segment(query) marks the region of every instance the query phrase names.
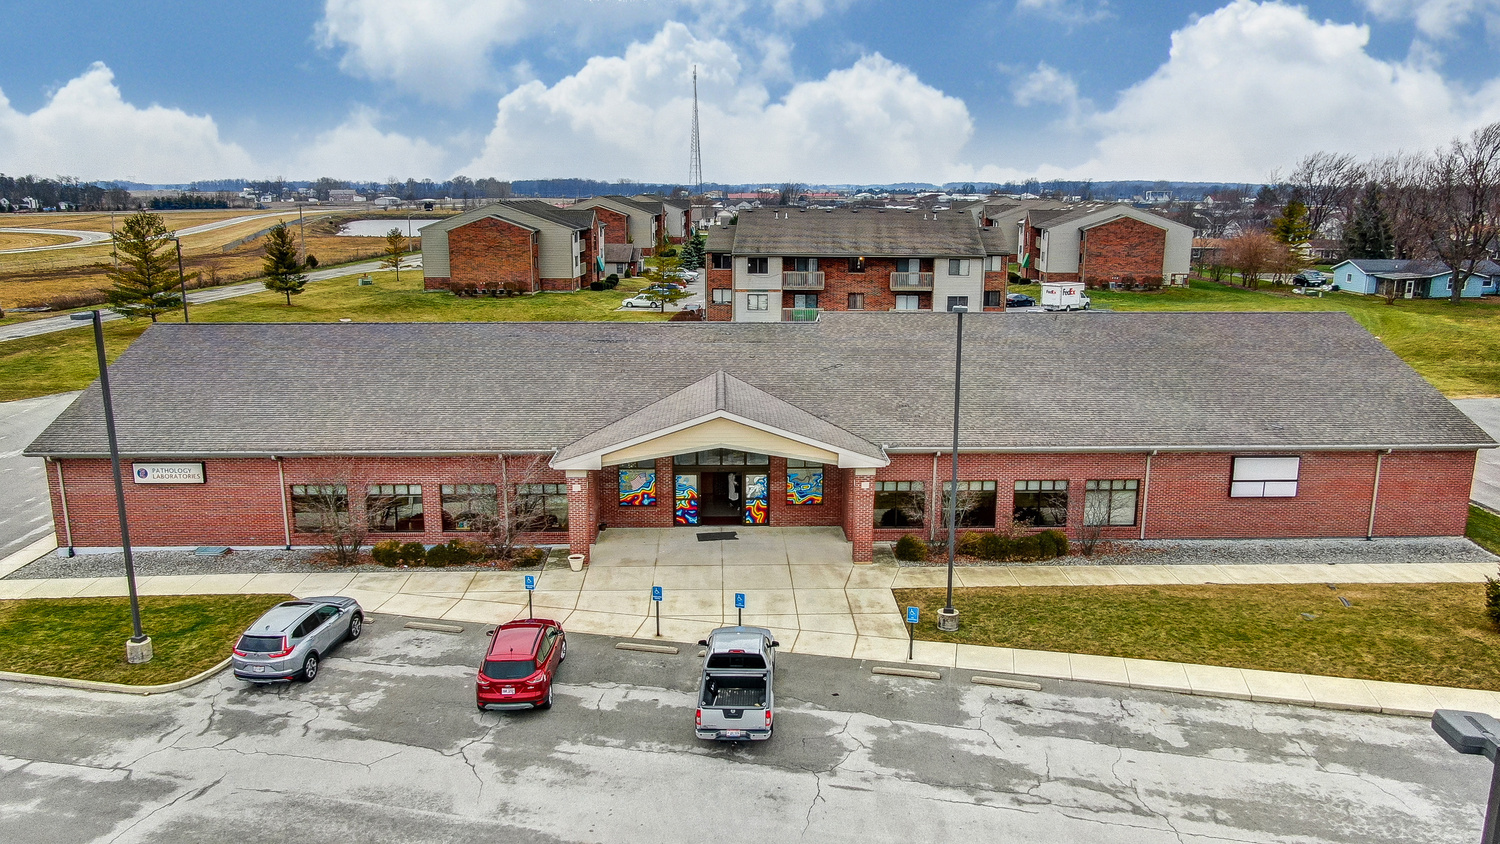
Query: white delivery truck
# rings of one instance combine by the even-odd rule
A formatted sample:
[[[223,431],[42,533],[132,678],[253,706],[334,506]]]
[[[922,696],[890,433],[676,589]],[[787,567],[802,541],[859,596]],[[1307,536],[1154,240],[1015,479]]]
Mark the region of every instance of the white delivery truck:
[[[1041,305],[1045,311],[1067,311],[1088,309],[1091,303],[1082,282],[1044,282],[1041,286]]]

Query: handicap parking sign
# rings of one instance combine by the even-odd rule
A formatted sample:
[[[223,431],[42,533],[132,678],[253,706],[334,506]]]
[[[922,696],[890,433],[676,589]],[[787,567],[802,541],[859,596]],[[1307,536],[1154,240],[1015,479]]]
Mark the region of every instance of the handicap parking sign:
[[[907,623],[915,625],[919,622],[920,611],[919,607],[913,606],[909,606],[906,610],[906,619]]]
[[[659,586],[652,586],[652,600],[659,602],[663,600],[663,587]]]
[[[745,608],[746,604],[745,594],[736,592],[735,595],[735,608],[741,609]]]
[[[528,591],[534,591],[536,587],[535,575],[525,575],[525,589]]]

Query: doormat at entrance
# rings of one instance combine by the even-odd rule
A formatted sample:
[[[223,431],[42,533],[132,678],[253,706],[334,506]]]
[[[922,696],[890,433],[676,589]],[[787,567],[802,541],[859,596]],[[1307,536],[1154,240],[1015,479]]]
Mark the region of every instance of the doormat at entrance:
[[[716,541],[737,540],[737,534],[733,531],[698,533],[697,536],[698,541]]]

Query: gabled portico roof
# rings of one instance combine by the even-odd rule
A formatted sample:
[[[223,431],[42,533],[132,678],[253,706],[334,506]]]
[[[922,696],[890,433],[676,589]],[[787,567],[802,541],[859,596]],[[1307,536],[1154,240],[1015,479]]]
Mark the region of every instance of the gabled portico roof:
[[[721,370],[590,433],[560,450],[550,463],[554,469],[599,469],[612,459],[638,459],[675,453],[688,442],[700,447],[738,447],[753,451],[786,451],[781,455],[821,460],[836,454],[837,465],[844,468],[876,468],[889,464],[882,448]],[[660,440],[661,448],[652,449],[649,444]]]

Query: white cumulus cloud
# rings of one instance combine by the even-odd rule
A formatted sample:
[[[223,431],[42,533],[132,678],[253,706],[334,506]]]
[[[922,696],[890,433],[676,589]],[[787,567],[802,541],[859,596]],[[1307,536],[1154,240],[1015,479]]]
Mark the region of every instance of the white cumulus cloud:
[[[312,179],[322,176],[358,180],[383,180],[393,175],[404,178],[430,176],[445,173],[450,151],[424,140],[393,132],[383,132],[376,126],[377,114],[368,108],[358,108],[341,124],[316,136],[296,154],[284,170],[291,178]]]
[[[742,63],[734,47],[719,39],[696,37],[686,26],[671,21],[649,41],[633,43],[622,56],[590,58],[580,70],[550,86],[534,80],[500,99],[495,123],[479,156],[462,170],[469,175],[509,177],[574,176],[673,181],[687,176],[691,104],[691,67],[698,64],[704,176],[711,181],[783,181],[849,182],[948,178],[972,133],[973,123],[964,103],[922,82],[911,70],[874,53],[818,79],[799,82],[775,99]]]
[[[242,147],[221,139],[215,119],[157,105],[140,108],[124,100],[110,69],[102,63],[97,63],[53,93],[42,107],[29,114],[18,112],[0,92],[0,159],[6,170],[44,175],[69,175],[87,179],[119,179],[163,183],[263,172]]]
[[[1442,37],[1453,33],[1471,18],[1477,16],[1485,20],[1493,28],[1500,16],[1500,0],[1362,0],[1363,5],[1376,16],[1386,20],[1411,19],[1423,34],[1433,37]]]
[[[1326,150],[1365,155],[1435,146],[1462,132],[1500,117],[1500,90],[1494,82],[1477,91],[1463,91],[1430,66],[1376,59],[1366,51],[1370,32],[1363,26],[1312,20],[1304,9],[1280,3],[1237,0],[1173,33],[1169,58],[1149,77],[1122,92],[1113,108],[1094,115],[1089,122],[1099,134],[1096,157],[1081,166],[1042,169],[1045,173],[1087,175],[1099,178],[1168,178],[1194,180],[1263,180],[1272,169],[1286,169],[1308,151]]]

